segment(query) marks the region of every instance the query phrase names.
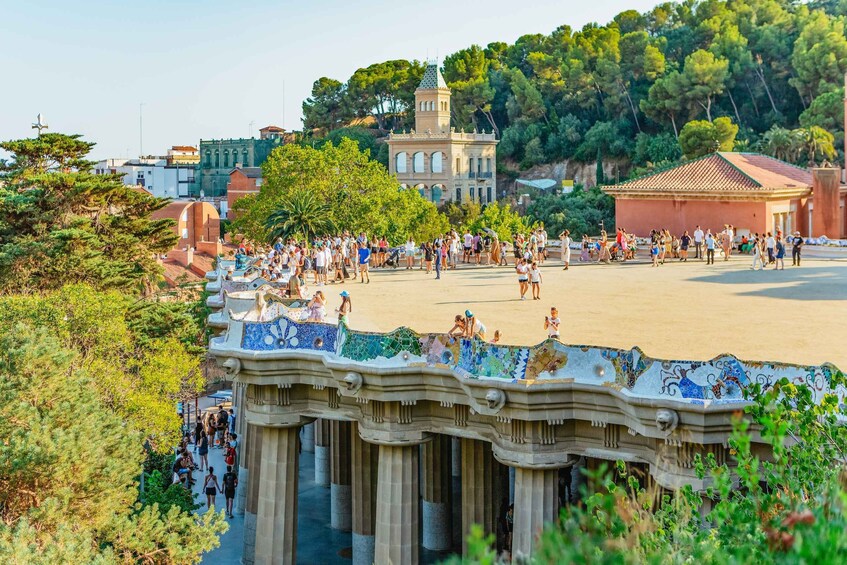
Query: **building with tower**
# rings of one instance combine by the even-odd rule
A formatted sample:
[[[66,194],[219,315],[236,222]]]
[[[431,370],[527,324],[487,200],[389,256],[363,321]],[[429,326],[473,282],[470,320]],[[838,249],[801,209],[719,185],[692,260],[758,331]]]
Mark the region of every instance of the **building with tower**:
[[[415,129],[407,133],[390,133],[388,138],[389,152],[389,171],[397,177],[403,187],[416,189],[428,200],[440,204],[451,201],[461,203],[473,201],[483,205],[497,200],[496,183],[496,146],[498,142],[494,133],[456,131],[450,124],[450,101],[451,93],[437,65],[431,62],[427,67],[422,80],[415,92]]]

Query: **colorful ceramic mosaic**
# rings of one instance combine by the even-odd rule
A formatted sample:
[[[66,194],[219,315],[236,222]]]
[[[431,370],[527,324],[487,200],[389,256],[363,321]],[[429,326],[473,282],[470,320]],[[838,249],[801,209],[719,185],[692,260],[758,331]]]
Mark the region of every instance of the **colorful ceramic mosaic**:
[[[269,322],[243,322],[244,330],[241,345],[243,349],[258,351],[287,350],[310,350],[331,353],[336,353],[336,342],[338,333],[336,326],[327,324],[296,322],[285,317],[281,317]]]

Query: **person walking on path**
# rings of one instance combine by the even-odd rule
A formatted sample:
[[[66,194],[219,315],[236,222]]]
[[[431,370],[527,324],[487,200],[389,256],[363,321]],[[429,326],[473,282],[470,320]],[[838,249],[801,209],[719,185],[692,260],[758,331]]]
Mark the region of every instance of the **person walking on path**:
[[[545,316],[544,328],[548,331],[548,338],[559,340],[560,336],[559,328],[561,321],[556,307],[551,307],[551,312],[549,316]]]
[[[371,252],[366,244],[359,244],[358,255],[359,270],[361,275],[361,283],[365,283],[366,277],[369,285],[369,269],[368,269],[371,256]]]
[[[570,247],[572,240],[570,237],[570,232],[566,229],[561,233],[559,237],[561,242],[561,258],[564,265],[563,270],[568,270],[570,261],[571,251]]]
[[[775,243],[776,241],[771,232],[767,232],[766,243],[768,259],[768,265],[773,264],[775,261],[774,251],[775,247]]]
[[[540,288],[542,281],[542,275],[537,263],[538,262],[533,261],[530,267],[529,273],[531,285],[533,300],[540,300]]]
[[[237,475],[233,471],[232,465],[227,465],[227,472],[223,475],[222,480],[226,506],[225,507],[225,511],[229,518],[233,519],[233,503],[238,483]]]
[[[764,270],[764,264],[762,256],[761,243],[758,238],[754,240],[753,249],[753,258],[751,267],[753,270],[757,270],[757,264],[758,266],[758,270]]]
[[[695,254],[695,259],[703,260],[703,246],[705,235],[700,226],[697,225],[693,235],[694,236]]]
[[[782,241],[782,238],[778,236],[776,239],[776,258],[774,270],[784,270],[784,265],[785,247]]]
[[[792,262],[793,266],[800,266],[801,253],[801,249],[804,243],[803,239],[800,235],[800,231],[795,231],[791,240],[792,248]]]
[[[710,230],[705,234],[706,257],[707,261],[707,265],[714,264],[715,246],[715,239]]]
[[[208,473],[205,478],[204,483],[204,491],[207,497],[207,508],[214,508],[216,494],[221,489],[216,476],[214,473],[214,467],[208,467]]]
[[[208,436],[204,431],[200,431],[200,437],[198,443],[198,453],[200,461],[200,472],[204,471],[209,465],[208,462],[208,457],[209,443]]]

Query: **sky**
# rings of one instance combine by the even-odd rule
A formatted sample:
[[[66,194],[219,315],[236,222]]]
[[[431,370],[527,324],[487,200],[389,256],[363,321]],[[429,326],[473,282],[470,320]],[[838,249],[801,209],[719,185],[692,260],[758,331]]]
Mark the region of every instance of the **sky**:
[[[142,2],[95,0],[0,0],[0,62],[5,80],[0,83],[0,140],[29,137],[37,114],[42,112],[52,132],[81,133],[86,140],[96,142],[91,158],[125,158],[145,154],[164,155],[171,145],[196,145],[200,139],[247,137],[269,123],[291,130],[301,129],[301,104],[309,95],[313,81],[324,75],[344,82],[356,69],[387,60],[440,58],[473,44],[485,45],[496,40],[512,43],[523,34],[548,33],[564,23],[578,29],[588,22],[606,23],[625,9],[648,10],[660,0],[596,0],[588,1],[440,0],[408,1],[310,0],[292,1],[146,0]]]

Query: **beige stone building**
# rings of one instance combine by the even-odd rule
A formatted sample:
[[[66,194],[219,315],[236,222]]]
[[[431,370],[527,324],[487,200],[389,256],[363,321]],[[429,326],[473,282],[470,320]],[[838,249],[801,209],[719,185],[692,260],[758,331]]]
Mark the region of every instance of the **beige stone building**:
[[[462,203],[473,201],[484,205],[497,200],[496,183],[496,146],[498,142],[494,133],[456,131],[450,124],[450,91],[436,64],[429,64],[415,95],[415,129],[408,133],[389,133],[389,171],[396,175],[402,186],[419,190],[425,198],[439,204],[451,201]]]

